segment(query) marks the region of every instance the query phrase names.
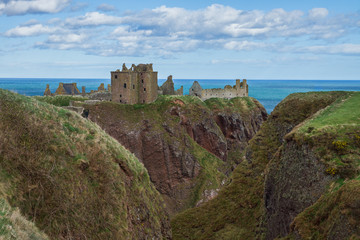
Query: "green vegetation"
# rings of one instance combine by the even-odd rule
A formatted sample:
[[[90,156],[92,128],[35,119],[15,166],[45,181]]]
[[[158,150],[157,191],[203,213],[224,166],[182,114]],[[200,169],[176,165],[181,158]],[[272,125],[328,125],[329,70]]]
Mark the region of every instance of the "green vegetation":
[[[57,106],[61,107],[62,106],[68,106],[70,105],[70,101],[79,101],[84,102],[82,101],[88,100],[88,98],[75,96],[64,96],[58,95],[56,96],[36,96],[32,97],[39,101],[44,102]]]
[[[300,93],[290,95],[277,106],[256,135],[250,142],[245,154],[247,159],[239,164],[232,174],[231,183],[223,188],[216,198],[196,208],[189,209],[175,216],[172,220],[173,238],[176,239],[256,239],[262,231],[261,226],[262,217],[264,213],[263,205],[264,183],[267,164],[277,153],[278,148],[282,145],[281,139],[294,127],[321,109],[331,104],[337,99],[349,95],[345,92],[317,92],[315,93]],[[222,107],[222,100],[210,99],[206,104]]]
[[[162,199],[150,181],[146,169],[135,157],[116,141],[108,135],[95,124],[83,118],[77,114],[31,98],[15,94],[4,90],[0,90],[0,187],[0,197],[4,197],[10,204],[12,208],[18,208],[25,217],[35,222],[36,226],[53,239],[135,239],[149,237],[159,238],[168,236],[167,216],[164,211]]]
[[[327,166],[326,173],[333,175],[338,175],[342,178],[354,178],[359,172],[358,167],[360,164],[359,158],[360,154],[359,143],[360,127],[360,93],[354,92],[356,93],[349,93],[338,99],[333,104],[319,112],[311,118],[306,121],[295,130],[289,137],[295,138],[298,142],[306,142],[312,145],[319,159],[321,159]]]
[[[22,240],[47,240],[48,238],[46,235],[38,230],[33,223],[25,219],[21,214],[18,209],[13,209],[5,199],[0,197],[0,239],[15,240],[21,239]]]
[[[345,182],[343,182],[341,187],[334,191],[330,191],[322,196],[317,202],[298,215],[295,219],[291,227],[293,231],[297,231],[303,239],[345,239],[345,235],[351,237],[346,239],[360,239],[360,230],[359,226],[360,222],[360,210],[359,206],[360,202],[360,180],[350,180]]]
[[[205,104],[214,111],[219,110],[231,111],[235,109],[241,110],[241,112],[247,112],[255,107],[260,105],[260,104],[256,99],[249,97],[239,97],[230,99],[220,98],[211,98],[205,101]]]

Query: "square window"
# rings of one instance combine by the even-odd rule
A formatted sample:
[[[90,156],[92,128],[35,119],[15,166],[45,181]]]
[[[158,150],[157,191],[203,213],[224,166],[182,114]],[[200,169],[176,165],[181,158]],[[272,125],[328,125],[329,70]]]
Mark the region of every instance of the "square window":
[[[114,78],[117,79],[117,75],[114,75]]]

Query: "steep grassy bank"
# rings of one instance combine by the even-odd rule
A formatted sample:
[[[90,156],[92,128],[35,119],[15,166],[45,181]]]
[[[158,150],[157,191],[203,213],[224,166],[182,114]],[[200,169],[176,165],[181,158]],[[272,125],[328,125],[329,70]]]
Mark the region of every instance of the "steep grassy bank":
[[[270,161],[278,156],[278,150],[285,142],[284,137],[296,126],[320,110],[328,106],[338,99],[344,99],[349,96],[349,93],[343,92],[320,92],[315,93],[306,93],[292,94],[282,101],[274,110],[255,137],[251,139],[245,155],[246,160],[239,164],[233,173],[230,184],[222,189],[217,197],[201,206],[187,210],[175,216],[172,221],[173,235],[174,239],[247,239],[266,238],[267,234],[266,203],[265,199],[269,198],[269,192],[265,194],[265,177],[269,171],[267,167]]]
[[[346,99],[339,99],[331,105],[319,112],[292,131],[286,138],[287,143],[296,143],[297,145],[308,146],[315,158],[317,163],[323,167],[315,175],[324,175],[323,179],[329,179],[320,196],[301,207],[301,214],[296,216],[291,225],[289,238],[316,239],[359,239],[360,237],[360,163],[360,112],[359,108],[360,102],[360,93],[350,93]],[[303,195],[302,199],[310,199],[315,195],[313,190],[311,194]],[[319,184],[312,176],[311,187]],[[300,167],[296,170],[301,174],[305,174]],[[307,172],[308,177],[313,175]],[[301,203],[301,199],[296,201]]]
[[[165,199],[170,213],[174,213],[187,208],[192,207],[213,197],[224,182],[232,168],[241,161],[241,157],[238,153],[247,146],[247,141],[253,137],[266,117],[265,109],[253,98],[235,98],[230,100],[220,99],[213,99],[203,102],[196,97],[186,96],[160,96],[154,103],[144,104],[126,105],[108,102],[85,106],[85,112],[90,120],[95,122],[132,152],[142,161],[149,172],[151,180]]]
[[[34,221],[37,227],[53,239],[125,239],[170,238],[170,231],[167,216],[164,211],[162,198],[151,183],[147,171],[137,158],[93,123],[72,112],[26,97],[6,91],[0,90],[0,170],[1,197],[6,199],[12,207],[18,207],[23,215],[28,219]]]

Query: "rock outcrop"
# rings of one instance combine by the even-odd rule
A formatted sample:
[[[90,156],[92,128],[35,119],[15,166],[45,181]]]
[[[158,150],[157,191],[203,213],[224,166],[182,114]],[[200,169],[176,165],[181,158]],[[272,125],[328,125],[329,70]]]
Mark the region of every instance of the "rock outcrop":
[[[172,220],[173,239],[274,239],[278,237],[285,237],[289,234],[297,239],[309,239],[309,235],[316,234],[315,230],[304,234],[306,228],[300,217],[291,229],[291,224],[304,210],[317,202],[324,195],[331,184],[335,184],[335,180],[341,175],[341,170],[345,176],[357,176],[350,169],[356,169],[350,159],[356,159],[359,155],[358,150],[347,154],[354,154],[350,157],[346,157],[338,167],[332,167],[331,159],[339,158],[339,150],[334,150],[333,144],[334,138],[343,136],[338,134],[330,134],[317,125],[320,130],[316,130],[316,127],[305,125],[306,129],[300,131],[301,124],[320,110],[326,108],[332,104],[342,103],[342,99],[349,97],[349,93],[341,92],[326,92],[322,93],[312,93],[292,94],[282,101],[272,112],[267,121],[263,123],[260,129],[250,141],[245,154],[246,161],[242,161],[232,173],[231,183],[220,190],[218,196],[199,207],[190,209],[175,216]],[[356,125],[345,125],[348,133],[344,135],[351,139],[355,139]],[[345,234],[348,238],[357,231],[354,224],[357,220],[353,224],[352,230]],[[308,136],[308,134],[321,134],[322,137]],[[320,236],[324,236],[329,233],[325,229]],[[349,219],[349,214],[346,218],[351,222],[353,218]],[[305,136],[299,133],[306,131]],[[351,140],[354,146],[356,140]],[[331,222],[326,224],[331,227]],[[352,102],[351,107],[356,106]],[[356,205],[356,201],[351,203]],[[316,207],[312,212],[316,212]]]
[[[247,143],[257,131],[267,115],[264,109],[256,100],[249,98],[238,98],[230,100],[221,99],[204,102],[205,104],[195,97],[168,97],[164,96],[151,105],[121,105],[110,103],[102,103],[92,106],[86,106],[88,113],[88,118],[96,123],[133,153],[143,162],[149,173],[152,181],[159,192],[163,195],[170,213],[173,214],[189,207],[195,206],[199,201],[203,202],[214,195],[213,191],[220,188],[232,168],[241,161],[241,156],[237,153],[246,147]],[[205,189],[212,193],[207,195]]]

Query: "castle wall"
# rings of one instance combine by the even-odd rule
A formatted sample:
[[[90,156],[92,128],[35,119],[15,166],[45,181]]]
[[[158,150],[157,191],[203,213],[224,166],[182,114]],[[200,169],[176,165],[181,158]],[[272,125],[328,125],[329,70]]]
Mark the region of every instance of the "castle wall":
[[[202,90],[201,99],[204,100],[215,97],[218,98],[228,98],[228,99],[236,97],[243,97],[248,96],[246,92],[246,89],[239,89],[233,88],[231,89],[204,89]]]
[[[200,97],[203,101],[204,100],[212,98],[226,98],[228,99],[236,97],[243,97],[248,96],[248,87],[246,79],[244,79],[242,83],[238,78],[236,81],[236,85],[232,86],[228,85],[223,89],[219,88],[209,89],[202,89],[200,85],[196,80],[189,91],[189,95],[196,96]]]

